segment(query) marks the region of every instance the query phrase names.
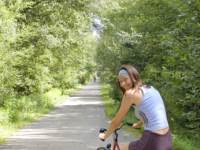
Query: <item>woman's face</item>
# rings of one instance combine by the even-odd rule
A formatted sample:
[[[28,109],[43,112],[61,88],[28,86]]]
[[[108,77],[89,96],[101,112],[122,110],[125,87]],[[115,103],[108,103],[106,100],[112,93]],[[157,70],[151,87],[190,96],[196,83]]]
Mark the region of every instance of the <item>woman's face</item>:
[[[120,86],[126,90],[127,90],[131,89],[133,85],[132,86],[132,82],[129,76],[118,76],[118,81],[119,79]]]

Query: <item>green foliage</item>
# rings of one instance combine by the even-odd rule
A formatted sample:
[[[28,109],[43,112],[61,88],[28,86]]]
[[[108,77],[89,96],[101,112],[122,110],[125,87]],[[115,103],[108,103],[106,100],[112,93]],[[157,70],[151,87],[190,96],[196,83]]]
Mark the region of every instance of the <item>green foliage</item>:
[[[12,122],[23,120],[20,111],[29,113],[33,111],[37,112],[37,108],[46,109],[52,106],[51,101],[42,95],[53,88],[57,88],[61,89],[63,93],[75,87],[81,83],[85,83],[90,80],[90,76],[94,73],[95,63],[93,57],[95,52],[93,47],[96,41],[91,37],[90,20],[90,16],[88,10],[88,6],[91,0],[64,1],[60,0],[46,0],[42,1],[34,0],[2,0],[0,3],[0,108],[7,110],[9,120]]]
[[[174,133],[199,139],[200,125],[199,117],[200,115],[200,84],[199,80],[200,76],[200,49],[199,45],[200,39],[200,2],[197,0],[186,1],[182,0],[174,0],[170,1],[164,0],[125,0],[123,1],[117,1],[113,2],[114,11],[105,11],[106,13],[97,12],[101,15],[105,25],[104,32],[97,51],[97,62],[99,62],[98,68],[102,79],[113,86],[113,98],[117,100],[119,99],[119,90],[116,89],[116,79],[117,71],[122,63],[128,63],[132,64],[140,71],[144,83],[153,85],[160,90],[161,94],[165,100],[166,105],[169,117],[170,124]],[[107,6],[101,6],[101,9],[108,9]]]

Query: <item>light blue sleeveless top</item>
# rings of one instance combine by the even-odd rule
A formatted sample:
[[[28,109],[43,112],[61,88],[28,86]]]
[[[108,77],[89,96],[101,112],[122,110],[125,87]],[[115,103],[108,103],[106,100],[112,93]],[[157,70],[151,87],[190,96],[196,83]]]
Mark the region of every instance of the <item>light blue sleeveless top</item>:
[[[141,88],[143,92],[143,97],[141,102],[139,105],[135,106],[136,108],[139,112],[138,112],[140,116],[144,121],[144,130],[156,131],[157,130],[169,127],[167,117],[165,108],[163,100],[159,92],[152,86],[148,87],[146,86],[142,86]]]

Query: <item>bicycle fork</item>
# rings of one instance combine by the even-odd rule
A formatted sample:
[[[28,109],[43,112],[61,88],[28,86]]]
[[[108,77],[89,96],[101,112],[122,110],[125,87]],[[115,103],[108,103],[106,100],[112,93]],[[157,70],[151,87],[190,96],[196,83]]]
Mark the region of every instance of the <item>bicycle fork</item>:
[[[120,150],[120,148],[118,142],[118,134],[115,130],[115,133],[113,139],[114,143],[113,144],[113,149],[111,150]]]

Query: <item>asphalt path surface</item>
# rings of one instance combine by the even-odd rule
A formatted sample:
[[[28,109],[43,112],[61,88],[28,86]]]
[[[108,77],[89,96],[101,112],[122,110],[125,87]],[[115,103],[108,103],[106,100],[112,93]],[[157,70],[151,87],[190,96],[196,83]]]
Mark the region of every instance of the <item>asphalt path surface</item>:
[[[104,146],[112,141],[112,136],[104,142],[100,141],[98,137],[99,129],[103,127],[107,128],[109,120],[105,115],[104,110],[102,99],[100,93],[100,85],[97,81],[96,83],[91,83],[82,87],[82,88],[69,97],[61,104],[57,106],[49,113],[43,116],[36,121],[28,125],[23,128],[18,130],[15,134],[8,138],[5,144],[0,145],[0,150],[96,150],[96,148],[100,146]],[[119,131],[119,141],[123,143],[128,143],[134,139],[130,134],[122,130]]]

